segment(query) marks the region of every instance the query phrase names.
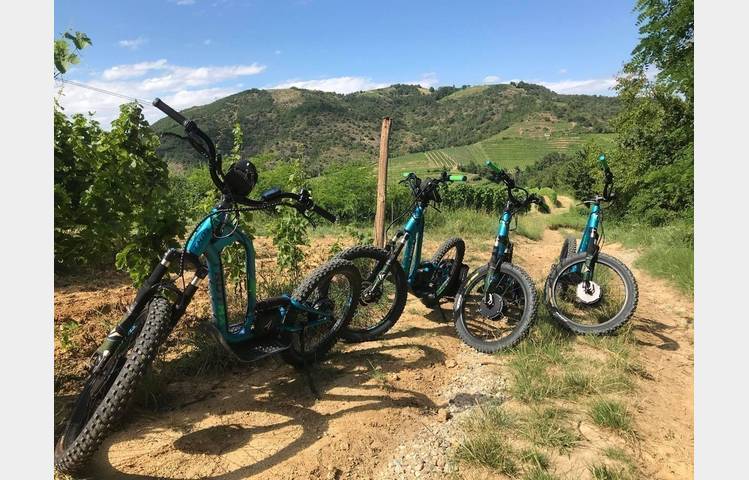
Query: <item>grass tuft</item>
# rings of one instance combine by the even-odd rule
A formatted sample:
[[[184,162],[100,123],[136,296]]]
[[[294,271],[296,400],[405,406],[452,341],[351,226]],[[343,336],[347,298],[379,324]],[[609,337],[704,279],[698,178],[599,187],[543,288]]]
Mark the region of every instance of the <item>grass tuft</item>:
[[[614,467],[604,464],[598,464],[589,466],[589,471],[595,480],[629,480],[632,478],[626,470],[622,468],[616,469]]]
[[[370,368],[367,373],[370,378],[371,379],[382,387],[386,389],[392,388],[388,381],[387,375],[383,371],[381,366],[376,366],[369,360],[367,360]]]
[[[489,404],[479,404],[467,418],[463,421],[462,425],[465,431],[474,433],[491,432],[495,432],[507,429],[515,424],[515,418],[506,412],[504,408],[500,405],[488,403]]]
[[[516,454],[509,442],[504,439],[504,435],[494,432],[485,431],[485,432],[467,437],[458,447],[456,454],[456,459],[461,462],[487,467],[509,476],[514,476],[518,471],[518,467],[516,458]]]
[[[558,477],[545,470],[538,468],[532,468],[522,476],[523,480],[557,480]]]
[[[626,407],[620,402],[615,400],[599,399],[592,404],[589,414],[594,423],[600,426],[623,432],[631,432],[633,428],[631,415]]]
[[[579,441],[579,436],[571,427],[568,420],[568,411],[555,407],[541,408],[532,409],[532,410],[526,421],[522,424],[520,432],[524,437],[534,445],[556,449],[561,453],[569,452]]]
[[[521,451],[519,455],[519,459],[525,464],[530,466],[532,469],[544,471],[548,469],[550,465],[550,461],[547,455],[535,449],[526,449]]]

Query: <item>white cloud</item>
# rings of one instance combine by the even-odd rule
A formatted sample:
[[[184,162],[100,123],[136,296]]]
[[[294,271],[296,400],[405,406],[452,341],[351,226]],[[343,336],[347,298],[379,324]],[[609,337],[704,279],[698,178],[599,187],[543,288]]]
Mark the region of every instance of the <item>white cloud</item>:
[[[436,85],[438,82],[437,75],[433,72],[423,73],[419,80],[390,82],[374,82],[370,77],[350,76],[335,77],[311,80],[300,80],[298,79],[290,80],[267,88],[276,89],[290,88],[294,87],[303,89],[316,90],[345,94],[382,88],[395,84],[417,85],[426,88]]]
[[[127,39],[121,40],[117,43],[120,47],[127,48],[131,50],[136,50],[149,41],[143,37],[139,37],[134,39]]]
[[[295,87],[305,89],[341,93],[345,94],[360,91],[371,90],[384,87],[388,85],[384,83],[376,83],[365,77],[347,76],[335,77],[323,79],[311,80],[291,80],[272,87],[278,89]]]
[[[490,84],[499,83],[500,79],[500,77],[496,75],[488,75],[483,79],[483,83],[488,84]]]
[[[617,82],[613,77],[611,78],[580,80],[565,80],[554,82],[535,81],[531,83],[537,83],[557,93],[564,94],[580,94],[603,95],[614,95],[613,88]]]
[[[113,66],[103,72],[102,77],[105,80],[120,80],[139,77],[145,75],[149,70],[162,69],[167,67],[167,61],[163,59],[151,62],[143,62],[134,64]]]
[[[255,63],[248,65],[189,67],[170,64],[165,58],[156,61],[114,66],[86,81],[86,85],[150,101],[157,95],[175,108],[181,108],[208,103],[219,98],[238,92],[242,86],[237,84],[225,85],[231,80],[261,73],[267,67]],[[119,113],[119,106],[127,100],[73,85],[64,85],[64,95],[60,101],[67,113],[85,113],[91,111],[95,112],[95,117],[106,128]],[[163,116],[157,109],[146,108],[143,113],[150,122]]]
[[[195,68],[191,67],[169,66],[165,68],[166,73],[162,75],[144,79],[140,86],[146,92],[172,91],[180,88],[205,86],[238,77],[258,74],[264,71],[267,67],[254,63],[250,65],[242,65],[215,67],[199,67]]]
[[[434,86],[438,84],[438,80],[437,76],[435,72],[429,72],[422,74],[420,80],[403,82],[403,83],[413,85],[418,85],[424,88],[429,88]]]

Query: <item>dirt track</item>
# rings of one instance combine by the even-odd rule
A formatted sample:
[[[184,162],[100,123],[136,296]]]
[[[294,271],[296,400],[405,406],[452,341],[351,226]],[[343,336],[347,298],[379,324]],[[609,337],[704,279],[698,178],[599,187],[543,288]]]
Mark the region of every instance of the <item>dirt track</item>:
[[[430,430],[449,421],[447,412],[463,399],[475,401],[476,389],[471,389],[471,377],[480,387],[487,378],[495,379],[500,390],[504,371],[497,358],[478,354],[465,347],[439,312],[426,309],[412,296],[399,323],[380,342],[340,346],[328,361],[314,369],[313,378],[323,398],[314,399],[303,376],[273,358],[251,367],[238,367],[221,376],[200,376],[168,385],[173,401],[162,413],[140,413],[128,419],[126,426],[108,438],[92,462],[93,479],[195,478],[226,479],[260,478],[405,478],[428,476],[433,466],[425,463],[423,472],[393,474],[392,459]],[[693,470],[693,354],[692,301],[663,282],[633,268],[639,285],[640,301],[634,320],[640,353],[649,379],[638,379],[635,419],[641,453],[639,466],[646,478],[678,479],[691,478]],[[561,233],[547,230],[542,241],[534,242],[515,235],[517,261],[540,286],[562,241]],[[468,263],[474,268],[486,261],[493,239],[488,238],[480,243],[467,242]],[[604,250],[632,265],[637,253],[609,243]],[[56,307],[65,304],[66,291],[56,292]],[[425,248],[432,252],[438,244],[427,240]]]

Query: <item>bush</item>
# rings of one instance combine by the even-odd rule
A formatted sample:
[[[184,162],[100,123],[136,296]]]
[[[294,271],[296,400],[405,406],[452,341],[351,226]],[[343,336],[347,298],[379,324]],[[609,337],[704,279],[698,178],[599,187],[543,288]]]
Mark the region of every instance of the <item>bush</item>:
[[[119,268],[128,271],[135,282],[142,280],[167,247],[176,246],[175,238],[184,232],[184,222],[180,216],[171,193],[166,163],[156,155],[155,151],[159,141],[144,118],[139,105],[133,103],[120,106],[120,116],[113,122],[110,132],[104,131],[94,119],[78,114],[68,118],[56,104],[54,112],[54,146],[55,200],[54,215],[55,271],[68,272],[90,267],[102,267],[114,264]]]

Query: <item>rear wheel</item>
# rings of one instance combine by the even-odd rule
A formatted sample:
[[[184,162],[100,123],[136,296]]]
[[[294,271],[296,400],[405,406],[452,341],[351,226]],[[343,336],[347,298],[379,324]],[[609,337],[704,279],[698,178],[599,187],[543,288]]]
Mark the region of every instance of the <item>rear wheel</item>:
[[[83,390],[79,396],[67,421],[65,430],[55,446],[55,467],[62,472],[71,473],[79,472],[94,453],[116,422],[121,418],[138,382],[156,355],[160,345],[166,337],[170,329],[173,306],[171,302],[162,297],[154,297],[144,311],[145,322],[140,326],[140,332],[135,331],[118,346],[110,355],[97,359],[91,375],[86,381]]]
[[[460,238],[455,237],[447,240],[442,244],[432,258],[431,263],[436,266],[429,283],[429,288],[430,292],[425,296],[421,300],[424,305],[431,308],[437,305],[441,298],[445,297],[448,293],[457,290],[463,260],[465,252],[465,242]]]
[[[349,323],[355,312],[360,293],[361,279],[358,270],[352,262],[338,258],[334,258],[313,271],[292,293],[292,301],[301,303],[330,314],[330,319],[324,320],[313,314],[298,311],[296,315],[307,315],[308,327],[303,320],[297,323],[304,329],[290,333],[292,347],[282,352],[284,360],[296,366],[302,366],[308,363],[321,360],[331,350],[338,338],[341,329]]]
[[[613,333],[624,325],[632,316],[636,308],[638,300],[638,288],[632,272],[620,260],[599,252],[593,271],[593,275],[588,282],[584,281],[582,276],[587,254],[581,253],[568,258],[557,267],[548,282],[547,303],[554,318],[571,331],[580,334],[600,335]]]
[[[349,342],[359,342],[370,341],[380,337],[392,328],[398,320],[402,313],[406,303],[408,290],[405,273],[397,259],[392,264],[384,279],[380,282],[377,288],[373,287],[376,276],[384,265],[389,256],[388,251],[372,246],[355,246],[340,253],[338,257],[352,261],[359,270],[362,280],[362,285],[359,304],[352,320],[341,332],[341,338]]]
[[[559,263],[563,262],[565,259],[574,255],[577,253],[577,240],[573,237],[566,237],[564,241],[560,252]]]
[[[484,288],[486,277],[488,273],[488,266],[483,266],[471,274],[456,297],[454,308],[454,319],[457,334],[466,344],[483,353],[493,353],[513,346],[523,339],[528,333],[535,317],[537,306],[537,296],[531,277],[522,269],[515,264],[502,263],[500,270],[494,273],[499,276],[491,293],[491,305],[485,301]]]
[[[547,299],[550,293],[549,289],[550,285],[550,280],[554,274],[559,264],[560,264],[567,258],[577,254],[577,240],[573,237],[569,236],[565,238],[559,256],[559,261],[552,264],[544,286],[544,294]]]

